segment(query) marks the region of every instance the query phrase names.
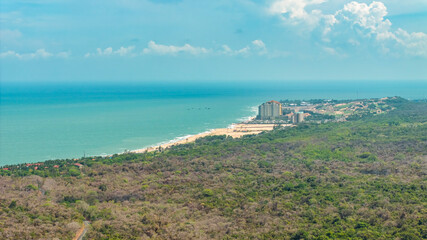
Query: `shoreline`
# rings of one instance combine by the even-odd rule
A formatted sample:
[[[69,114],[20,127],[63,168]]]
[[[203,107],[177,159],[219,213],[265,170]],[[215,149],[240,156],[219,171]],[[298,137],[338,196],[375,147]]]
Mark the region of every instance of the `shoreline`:
[[[255,116],[248,116],[236,120],[241,122],[237,123],[233,123],[229,125],[225,128],[217,128],[195,134],[191,135],[187,135],[175,138],[171,140],[167,141],[160,142],[153,145],[137,149],[131,150],[125,150],[121,152],[111,153],[104,153],[92,155],[86,155],[85,157],[91,157],[89,158],[100,157],[105,158],[128,153],[140,153],[158,151],[160,147],[160,149],[165,149],[173,146],[178,145],[194,142],[198,139],[208,136],[212,136],[225,135],[230,136],[234,138],[239,138],[245,135],[253,135],[258,134],[264,131],[269,131],[273,130],[275,124],[255,124],[249,123],[257,117]],[[32,166],[37,164],[41,164],[47,161],[58,160],[66,160],[70,159],[76,161],[84,157],[68,157],[63,158],[53,158],[40,161],[31,161],[19,163],[3,164],[0,165],[0,169],[5,166],[24,165],[26,164]]]
[[[161,149],[165,149],[173,146],[195,142],[197,139],[209,136],[215,136],[224,135],[229,136],[235,138],[239,138],[246,135],[256,135],[262,132],[267,131],[272,131],[277,124],[260,124],[248,123],[256,118],[253,116],[247,119],[246,121],[238,123],[234,123],[230,125],[226,128],[218,128],[196,134],[179,137],[175,140],[177,141],[172,140],[166,143],[160,143],[156,145],[134,150],[128,151],[131,153],[141,153],[148,152],[157,151]],[[287,126],[286,124],[281,126]]]

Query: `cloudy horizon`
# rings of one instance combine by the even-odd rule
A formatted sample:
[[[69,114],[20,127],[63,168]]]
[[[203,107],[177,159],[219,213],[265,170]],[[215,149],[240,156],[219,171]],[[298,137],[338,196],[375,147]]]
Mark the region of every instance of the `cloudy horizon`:
[[[427,2],[418,0],[405,3],[393,0],[374,1],[312,0],[282,0],[260,1],[241,0],[231,1],[192,1],[188,0],[136,1],[132,0],[103,2],[26,0],[22,1],[3,1],[0,5],[0,53],[1,81],[6,82],[46,81],[51,82],[111,81],[209,81],[310,80],[427,80]]]

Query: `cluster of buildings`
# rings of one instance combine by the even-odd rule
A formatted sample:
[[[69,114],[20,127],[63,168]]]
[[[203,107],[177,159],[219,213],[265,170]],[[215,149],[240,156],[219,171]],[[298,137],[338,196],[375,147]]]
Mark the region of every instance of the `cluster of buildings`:
[[[262,104],[258,107],[258,115],[256,119],[259,120],[284,120],[284,118],[288,118],[292,123],[300,123],[304,121],[304,113],[302,112],[295,112],[287,115],[283,115],[282,105],[280,102],[272,100],[273,101],[266,102]]]

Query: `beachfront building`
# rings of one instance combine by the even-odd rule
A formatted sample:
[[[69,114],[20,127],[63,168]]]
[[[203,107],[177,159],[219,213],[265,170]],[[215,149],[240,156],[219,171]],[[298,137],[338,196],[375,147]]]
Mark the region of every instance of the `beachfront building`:
[[[298,113],[294,113],[292,116],[292,122],[296,124],[299,123],[303,122],[304,120],[304,113],[302,112],[296,112]]]
[[[302,112],[298,112],[297,115],[297,122],[300,123],[304,121],[304,113]]]
[[[282,107],[281,103],[273,100],[268,102],[267,102],[260,105],[258,109],[259,110],[258,113],[257,119],[264,120],[271,120],[282,115]]]

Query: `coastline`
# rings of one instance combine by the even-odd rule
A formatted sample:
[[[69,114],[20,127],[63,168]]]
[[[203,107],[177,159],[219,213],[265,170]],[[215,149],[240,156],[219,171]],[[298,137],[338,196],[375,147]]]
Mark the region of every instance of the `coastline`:
[[[209,136],[213,136],[224,135],[229,136],[235,138],[239,138],[246,135],[256,135],[260,133],[265,131],[269,131],[273,130],[276,124],[254,124],[249,122],[255,118],[255,116],[251,116],[246,121],[232,124],[226,128],[220,128],[214,129],[204,132],[193,135],[189,135],[172,140],[166,143],[160,143],[156,145],[134,150],[128,152],[135,153],[139,153],[150,152],[162,149],[165,149],[173,146],[195,142],[197,139]]]

